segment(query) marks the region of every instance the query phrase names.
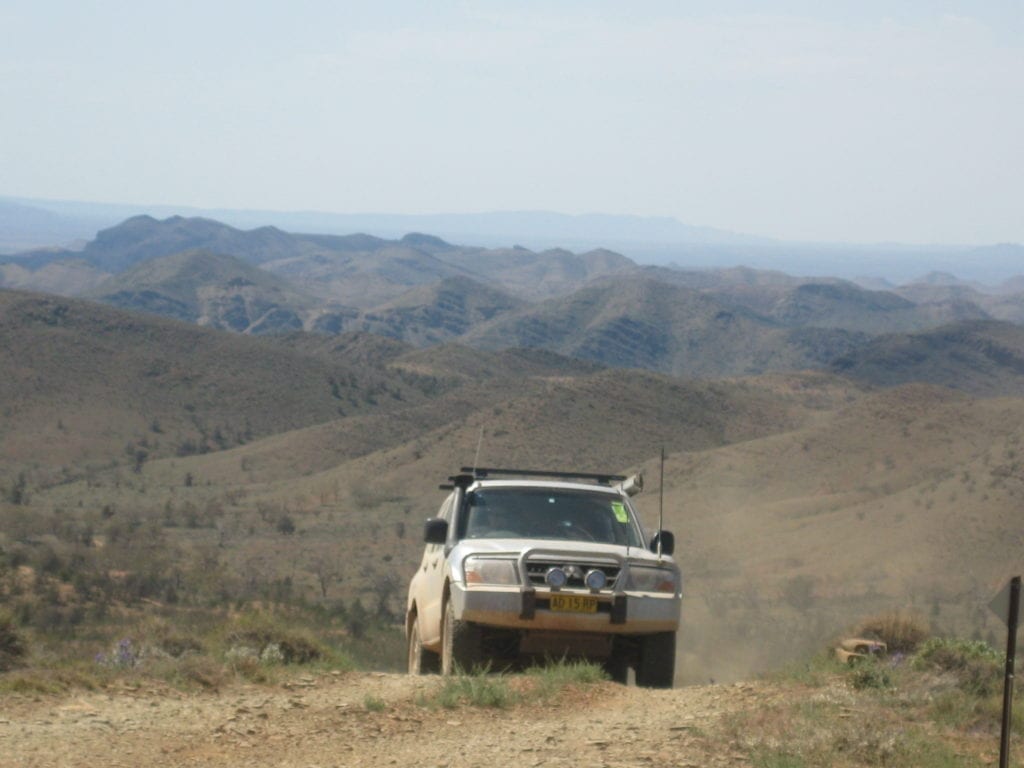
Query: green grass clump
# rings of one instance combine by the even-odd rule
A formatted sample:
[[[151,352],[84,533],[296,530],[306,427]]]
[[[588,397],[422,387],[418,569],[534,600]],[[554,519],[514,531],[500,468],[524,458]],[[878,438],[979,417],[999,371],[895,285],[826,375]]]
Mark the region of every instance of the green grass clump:
[[[894,683],[893,669],[887,660],[875,658],[866,658],[855,663],[847,669],[846,676],[852,686],[858,690],[872,689],[879,690],[886,690],[892,688]]]
[[[586,662],[559,660],[542,666],[531,667],[524,675],[493,674],[488,667],[476,668],[470,672],[461,671],[457,674],[444,679],[440,688],[429,694],[419,696],[418,703],[422,706],[452,708],[467,706],[490,708],[506,708],[516,704],[549,700],[569,688],[596,683],[608,679],[601,666]]]
[[[920,670],[933,670],[952,674],[963,691],[979,696],[988,696],[999,690],[1002,683],[1003,656],[984,641],[942,638],[934,638],[923,644],[913,659],[913,668]]]
[[[383,700],[368,693],[364,698],[363,703],[364,709],[369,712],[379,712],[384,711],[387,707],[387,703]]]
[[[445,678],[443,685],[434,695],[421,701],[426,706],[439,706],[450,709],[460,706],[467,706],[504,709],[519,700],[519,696],[510,687],[506,675],[489,675],[487,670],[476,670],[472,673],[462,673]]]
[[[530,690],[532,698],[548,699],[571,686],[587,685],[607,680],[608,676],[600,665],[580,660],[572,661],[562,659],[539,666],[531,667],[526,671],[527,679],[533,684]]]

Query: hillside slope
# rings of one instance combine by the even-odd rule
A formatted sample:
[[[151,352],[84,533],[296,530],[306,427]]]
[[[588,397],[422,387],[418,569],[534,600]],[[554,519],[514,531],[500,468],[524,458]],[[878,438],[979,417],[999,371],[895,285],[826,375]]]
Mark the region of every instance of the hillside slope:
[[[913,382],[927,382],[959,389],[977,396],[1024,395],[1024,327],[1007,323],[990,321],[954,324],[919,333],[882,336],[834,361],[829,368],[835,372],[861,382],[878,386],[890,386]]]
[[[146,312],[206,326],[244,333],[270,333],[303,328],[303,318],[315,305],[315,300],[293,288],[288,282],[237,258],[204,250],[191,250],[169,256],[149,259],[115,276],[84,296],[124,309]]]
[[[724,653],[742,669],[766,669],[798,648],[814,648],[809,639],[841,629],[850,617],[897,607],[930,616],[937,632],[993,637],[999,625],[988,613],[987,603],[1017,562],[1022,539],[1018,509],[1024,493],[1024,475],[1018,455],[1024,420],[1024,399],[975,400],[951,390],[921,385],[907,385],[864,397],[814,425],[796,431],[713,450],[673,455],[666,466],[666,518],[682,538],[678,549],[689,574],[691,597],[690,666]],[[640,501],[650,517],[656,502],[645,495]],[[751,643],[750,627],[757,627],[757,643]]]
[[[673,374],[705,377],[752,374],[770,370],[796,370],[819,366],[862,343],[863,338],[846,332],[821,329],[791,329],[746,310],[729,307],[706,293],[644,277],[631,277],[597,282],[569,296],[524,307],[471,329],[464,337],[466,343],[488,349],[510,346],[536,347],[619,367],[640,367]]]
[[[303,352],[283,339],[257,339],[228,334],[81,301],[20,292],[0,291],[0,401],[5,405],[0,421],[4,459],[56,468],[79,460],[134,457],[140,452],[155,457],[221,448],[270,434],[423,397],[421,391],[398,376],[346,361],[343,356]]]

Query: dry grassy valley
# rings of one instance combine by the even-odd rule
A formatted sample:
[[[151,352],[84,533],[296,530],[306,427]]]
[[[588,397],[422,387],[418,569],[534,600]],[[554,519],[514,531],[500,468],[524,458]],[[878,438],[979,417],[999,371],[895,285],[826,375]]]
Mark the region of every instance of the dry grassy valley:
[[[847,765],[911,765],[922,744],[941,745],[943,765],[975,765],[990,760],[991,690],[968,700],[954,681],[894,671],[898,685],[863,685],[820,659],[832,642],[868,617],[895,612],[932,634],[999,645],[1001,625],[985,606],[1021,562],[1024,416],[1017,326],[984,324],[883,340],[824,370],[699,379],[584,361],[537,349],[478,350],[456,344],[421,347],[369,334],[262,336],[232,334],[56,296],[0,291],[0,604],[1,670],[0,765],[138,764],[412,765],[430,733],[428,765],[479,765],[510,755],[510,740],[494,724],[510,722],[521,758],[545,766],[579,753],[597,765],[838,765],[835,744],[856,738],[836,725],[861,712],[895,741],[852,748]],[[390,675],[404,663],[401,621],[406,583],[419,556],[421,524],[443,500],[436,485],[464,464],[574,467],[594,471],[643,471],[649,482],[637,502],[651,528],[658,514],[657,456],[663,445],[668,455],[664,483],[666,527],[674,530],[685,585],[675,692],[653,693],[587,681],[562,682],[543,702],[513,697],[499,705],[467,699],[427,707],[422,693],[448,684]],[[829,746],[782,739],[780,721],[834,734]],[[938,726],[933,704],[953,691],[961,708],[955,723]],[[913,728],[888,695],[913,700]],[[530,689],[529,678],[498,678],[493,685]],[[802,673],[750,682],[811,664],[814,682]],[[822,704],[813,712],[798,707],[804,697]]]

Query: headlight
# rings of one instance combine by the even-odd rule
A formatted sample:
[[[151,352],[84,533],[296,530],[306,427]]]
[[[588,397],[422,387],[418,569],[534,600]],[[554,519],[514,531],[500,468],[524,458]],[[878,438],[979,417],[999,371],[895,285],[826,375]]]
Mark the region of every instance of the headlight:
[[[591,569],[586,574],[584,578],[585,585],[590,589],[595,591],[603,589],[607,583],[607,578],[605,573],[598,569]]]
[[[467,584],[485,584],[512,585],[519,584],[514,561],[507,559],[488,558],[472,556],[464,561],[465,580]]]
[[[676,576],[674,571],[662,568],[635,566],[630,565],[629,570],[629,577],[627,589],[635,591],[658,592],[665,592],[672,593],[676,592]]]
[[[566,585],[568,581],[568,575],[564,569],[556,566],[547,569],[545,576],[546,583],[554,589],[560,589]]]

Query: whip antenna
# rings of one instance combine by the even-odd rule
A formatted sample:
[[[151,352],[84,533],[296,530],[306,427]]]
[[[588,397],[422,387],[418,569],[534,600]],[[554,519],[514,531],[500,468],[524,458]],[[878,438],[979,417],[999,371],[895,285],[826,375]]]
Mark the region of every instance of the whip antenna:
[[[478,443],[475,454],[473,464],[473,472],[474,476],[478,465],[479,461],[479,457],[482,445],[482,442],[484,434],[484,429],[482,425],[479,432]]]
[[[661,533],[664,529],[663,518],[664,481],[665,448],[662,445],[660,455],[660,470],[659,493],[659,517],[657,555],[660,561],[662,558],[662,537]]]

